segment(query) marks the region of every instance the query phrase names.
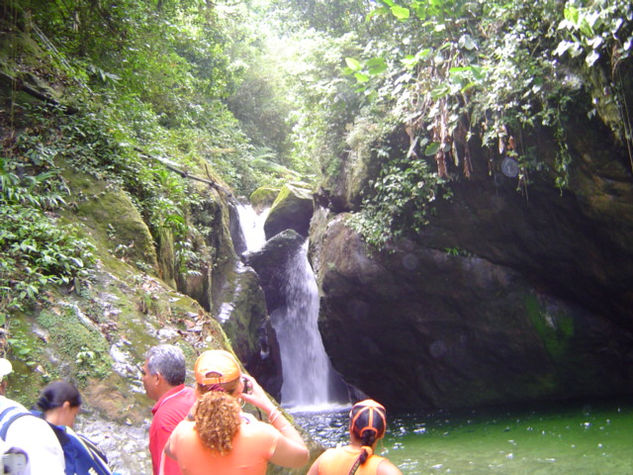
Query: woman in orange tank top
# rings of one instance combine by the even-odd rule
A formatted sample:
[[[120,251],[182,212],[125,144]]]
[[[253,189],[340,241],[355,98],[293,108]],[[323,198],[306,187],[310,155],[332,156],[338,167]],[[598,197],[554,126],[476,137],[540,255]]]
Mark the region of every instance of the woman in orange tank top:
[[[374,451],[377,443],[384,435],[386,430],[386,411],[382,405],[371,399],[368,399],[355,404],[350,412],[350,445],[327,450],[317,458],[310,468],[307,475],[402,475],[400,470],[386,458],[374,455]]]
[[[308,462],[309,453],[299,433],[275,406],[254,378],[242,374],[239,365],[233,355],[223,350],[211,350],[203,353],[196,362],[194,369],[197,385],[196,391],[198,398],[191,415],[177,425],[165,447],[165,454],[176,460],[183,475],[228,475],[232,474],[265,475],[269,462],[287,468],[300,468]],[[267,414],[269,423],[258,421],[249,414],[242,413],[238,398],[252,404]]]

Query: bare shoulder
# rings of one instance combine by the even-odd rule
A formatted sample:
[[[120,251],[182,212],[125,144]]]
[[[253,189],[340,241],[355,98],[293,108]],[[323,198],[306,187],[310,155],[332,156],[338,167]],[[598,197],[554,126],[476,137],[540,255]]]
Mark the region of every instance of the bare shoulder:
[[[402,475],[402,473],[398,467],[388,460],[385,459],[378,464],[377,475]]]

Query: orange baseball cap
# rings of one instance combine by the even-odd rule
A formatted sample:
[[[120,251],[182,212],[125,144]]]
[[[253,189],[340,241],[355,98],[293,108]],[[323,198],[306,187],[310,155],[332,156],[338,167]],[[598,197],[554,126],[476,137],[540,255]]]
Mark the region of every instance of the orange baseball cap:
[[[223,350],[209,350],[202,353],[198,358],[194,366],[195,379],[198,384],[204,385],[221,384],[233,381],[241,376],[240,366],[232,354]]]

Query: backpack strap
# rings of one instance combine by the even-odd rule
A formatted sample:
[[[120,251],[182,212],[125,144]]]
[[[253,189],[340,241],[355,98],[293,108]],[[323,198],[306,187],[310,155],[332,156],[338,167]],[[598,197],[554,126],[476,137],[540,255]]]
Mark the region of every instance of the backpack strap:
[[[11,406],[4,409],[0,414],[0,439],[6,440],[6,436],[9,428],[12,423],[19,418],[23,416],[32,415],[29,411],[26,411],[17,406]]]

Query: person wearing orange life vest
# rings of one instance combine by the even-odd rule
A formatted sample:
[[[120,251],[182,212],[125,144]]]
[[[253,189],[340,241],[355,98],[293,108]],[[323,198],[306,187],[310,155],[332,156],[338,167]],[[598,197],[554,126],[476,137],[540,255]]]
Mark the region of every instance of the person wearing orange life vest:
[[[402,475],[400,470],[387,459],[374,454],[377,442],[384,436],[386,429],[386,412],[384,407],[374,400],[368,399],[355,403],[350,412],[350,445],[327,450],[317,458],[308,471],[307,475]]]
[[[265,475],[269,462],[286,468],[300,468],[308,462],[309,452],[299,433],[275,406],[255,379],[242,373],[239,365],[231,353],[221,350],[210,350],[201,354],[194,367],[197,401],[190,415],[175,428],[165,447],[165,454],[176,461],[183,475],[229,475],[237,473],[248,475]],[[267,414],[269,423],[256,420],[252,415],[241,412],[239,399],[250,403]]]

